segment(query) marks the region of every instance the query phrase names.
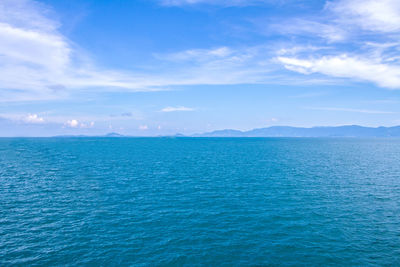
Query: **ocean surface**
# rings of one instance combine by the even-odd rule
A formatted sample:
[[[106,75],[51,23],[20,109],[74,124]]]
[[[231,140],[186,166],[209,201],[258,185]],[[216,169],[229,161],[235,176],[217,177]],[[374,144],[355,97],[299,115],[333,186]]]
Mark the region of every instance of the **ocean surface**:
[[[61,266],[279,266],[315,266],[344,265],[348,266],[389,265],[400,265],[400,139],[310,138],[35,138],[0,138],[0,266]]]

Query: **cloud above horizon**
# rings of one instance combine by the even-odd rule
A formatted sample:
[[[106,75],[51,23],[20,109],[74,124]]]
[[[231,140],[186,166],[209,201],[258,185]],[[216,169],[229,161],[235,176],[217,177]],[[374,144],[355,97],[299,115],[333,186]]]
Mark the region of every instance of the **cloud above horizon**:
[[[297,45],[282,52],[276,58],[286,69],[306,75],[317,73],[330,77],[347,78],[355,81],[370,82],[382,88],[395,89],[400,89],[400,44],[397,37],[400,33],[400,2],[393,0],[374,1],[370,0],[363,1],[357,0],[340,0],[327,2],[323,11],[323,15],[330,18],[329,22],[323,17],[316,17],[296,19],[289,23],[278,26],[284,32],[288,32],[294,35],[310,36],[314,34],[321,39],[312,39],[316,46],[321,46],[321,49],[296,49]]]
[[[400,2],[393,0],[372,1],[348,0],[327,1],[323,10],[313,16],[297,15],[284,21],[280,19],[263,25],[265,29],[271,33],[273,27],[283,41],[267,41],[257,44],[237,46],[222,45],[203,48],[193,48],[165,53],[152,53],[151,70],[137,66],[135,70],[125,69],[99,68],[90,55],[83,54],[71,40],[60,31],[61,23],[52,9],[48,6],[32,0],[5,0],[0,3],[0,55],[2,59],[0,63],[0,101],[49,100],[67,96],[74,92],[85,90],[96,92],[103,91],[147,91],[168,90],[175,86],[193,85],[278,84],[324,83],[338,78],[373,83],[380,87],[392,89],[400,89],[400,44],[397,37],[400,33]],[[162,0],[160,4],[174,6],[205,4],[239,6],[277,2],[261,0],[248,1],[202,0]],[[320,78],[310,74],[320,74]],[[292,76],[291,72],[300,74]]]
[[[178,106],[176,107],[166,107],[162,109],[161,108],[161,112],[169,112],[186,111],[194,111],[194,109],[192,108],[182,106]]]
[[[27,114],[29,115],[24,118],[25,123],[26,122],[29,123],[43,123],[45,122],[43,118],[38,116],[37,114]]]
[[[83,88],[106,88],[110,90],[117,88],[134,91],[154,91],[158,85],[163,85],[163,82],[148,82],[146,76],[142,74],[134,74],[124,71],[98,68],[88,55],[83,54],[74,47],[78,46],[59,31],[61,23],[53,17],[51,7],[32,0],[5,0],[0,2],[0,55],[2,59],[0,63],[0,96],[2,101],[9,100],[35,100],[52,99],[67,95],[72,90],[79,90]]]
[[[59,29],[61,25],[50,7],[32,0],[5,0],[0,3],[0,55],[3,59],[0,63],[0,102],[7,101],[51,100],[68,97],[72,93],[84,90],[93,91],[152,91],[165,90],[172,86],[208,84],[214,85],[219,84],[268,83],[274,75],[270,75],[271,69],[268,65],[268,57],[259,55],[266,52],[266,47],[262,48],[257,46],[251,47],[231,48],[224,46],[202,49],[191,49],[163,54],[154,54],[152,68],[150,72],[145,67],[143,71],[121,70],[99,68],[90,56],[77,49],[78,45],[69,40]]]

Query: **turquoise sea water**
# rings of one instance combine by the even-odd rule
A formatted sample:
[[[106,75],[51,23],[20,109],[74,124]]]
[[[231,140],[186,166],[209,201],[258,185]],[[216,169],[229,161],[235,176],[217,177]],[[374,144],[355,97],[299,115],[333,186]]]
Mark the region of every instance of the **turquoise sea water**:
[[[64,265],[79,266],[90,265],[175,266],[188,265],[225,266],[298,265],[316,266],[333,265],[400,265],[400,139],[234,138],[42,138],[33,139],[2,138],[0,142],[0,266],[27,265],[47,266]]]

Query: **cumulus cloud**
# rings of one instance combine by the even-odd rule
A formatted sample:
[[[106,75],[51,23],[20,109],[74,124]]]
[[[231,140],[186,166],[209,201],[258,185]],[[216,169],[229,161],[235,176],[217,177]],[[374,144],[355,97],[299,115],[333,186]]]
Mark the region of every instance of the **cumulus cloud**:
[[[28,123],[32,123],[35,124],[39,123],[43,123],[45,122],[43,118],[38,116],[37,114],[28,114],[28,116],[27,116],[22,120]]]
[[[182,106],[178,106],[176,107],[166,107],[162,109],[161,108],[161,112],[169,112],[186,111],[194,111],[194,109],[192,108]]]
[[[94,123],[95,124],[92,120],[92,122],[79,122],[78,120],[74,119],[70,120],[68,120],[64,125],[64,126],[72,128],[90,128],[94,127]]]
[[[139,128],[139,130],[148,130],[149,129],[147,125],[141,125],[137,128]]]
[[[93,122],[89,122],[91,123],[80,123],[80,128],[92,128],[93,127],[95,123]]]
[[[72,120],[68,120],[65,124],[67,127],[76,128],[79,126],[79,122],[77,120],[73,119]]]

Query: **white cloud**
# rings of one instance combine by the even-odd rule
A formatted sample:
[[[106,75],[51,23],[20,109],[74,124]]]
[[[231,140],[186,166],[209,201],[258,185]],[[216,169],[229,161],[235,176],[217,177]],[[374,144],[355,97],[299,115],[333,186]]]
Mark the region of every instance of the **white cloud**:
[[[72,120],[68,120],[65,124],[67,127],[76,128],[79,126],[79,122],[77,120],[73,119]]]
[[[162,74],[168,81],[170,85],[192,85],[207,84],[211,85],[226,84],[266,83],[270,83],[277,79],[271,75],[275,67],[270,58],[274,52],[273,47],[262,45],[260,46],[232,48],[224,47],[220,47],[209,49],[192,49],[165,55],[156,55],[157,58],[163,61],[159,64],[168,64],[168,70]]]
[[[148,130],[149,129],[147,125],[141,125],[137,128],[139,128],[139,130]]]
[[[101,69],[76,50],[75,45],[59,31],[60,23],[49,15],[51,11],[47,6],[28,0],[5,0],[0,3],[0,55],[2,59],[0,63],[0,101],[20,100],[19,101],[50,99],[65,97],[74,92],[85,88],[90,89],[114,91],[147,91],[164,90],[170,86],[193,85],[207,84],[211,85],[230,84],[272,83],[287,82],[287,77],[278,76],[274,71],[280,70],[271,60],[275,48],[268,45],[233,48],[224,46],[207,49],[191,49],[164,55],[156,54],[152,71],[135,72]],[[243,0],[229,3],[245,4]],[[221,4],[229,1],[220,1]],[[253,3],[262,1],[252,1]]]
[[[87,59],[87,55],[83,55],[75,49],[75,45],[58,30],[60,23],[49,16],[51,12],[50,7],[31,0],[1,0],[0,5],[0,95],[2,99],[21,99],[25,100],[36,99],[47,99],[65,95],[74,90],[91,87],[112,89],[117,87],[121,90],[142,91],[153,91],[166,84],[162,77],[155,77],[155,79],[149,79],[148,75],[136,74],[115,70],[103,70],[96,67],[94,63]]]
[[[346,78],[352,78],[358,80],[372,82],[382,87],[394,89],[400,89],[400,66],[382,62],[377,59],[370,59],[366,57],[362,57],[343,55],[336,56],[324,56],[317,58],[299,59],[295,57],[279,57],[277,58],[287,69],[305,74],[316,73],[320,73],[331,76]]]
[[[290,18],[285,22],[274,23],[269,25],[269,31],[277,31],[281,34],[289,34],[293,36],[299,35],[311,37],[311,38],[320,37],[328,42],[338,42],[351,41],[356,36],[364,35],[368,36],[371,32],[375,34],[384,33],[396,33],[400,31],[400,2],[397,0],[335,0],[326,2],[324,10],[319,14],[312,16],[307,16],[296,18]]]
[[[39,123],[43,123],[45,122],[43,118],[38,116],[37,114],[28,114],[28,116],[26,116],[23,120],[28,123],[35,123],[33,124]]]
[[[278,49],[276,44],[272,44],[249,47],[229,47],[223,46],[206,49],[191,49],[164,55],[157,54],[151,71],[133,72],[98,68],[86,55],[82,55],[71,41],[59,31],[60,23],[52,15],[52,10],[47,6],[31,0],[1,0],[0,8],[0,101],[50,99],[66,96],[75,90],[80,90],[84,88],[100,90],[137,91],[149,91],[162,90],[171,86],[208,84],[213,85],[227,84],[298,83],[292,76],[279,74],[282,66],[271,61]],[[297,25],[297,31],[314,38],[316,34],[329,42],[351,40],[348,29],[359,26],[365,30],[387,32],[400,30],[399,15],[399,2],[395,0],[374,1],[370,0],[340,0],[329,2],[324,10],[330,14],[329,20],[318,18],[313,20],[300,18],[291,21],[292,25]],[[287,69],[306,74],[316,72],[335,77],[344,77],[373,82],[383,87],[399,88],[398,65],[395,64],[400,60],[398,51],[370,59],[370,54],[360,55],[353,55],[339,49],[334,53],[334,48],[330,48],[330,55],[324,55],[322,51],[311,57],[315,51],[308,44],[309,50],[305,49],[298,53],[293,51],[291,56],[279,54],[278,63],[283,63]],[[159,0],[166,5],[213,4],[227,6],[251,5],[261,3],[274,3],[270,0]],[[281,26],[282,33],[290,35],[296,34],[296,27]],[[368,71],[377,71],[377,77],[369,77]],[[337,65],[345,65],[346,72],[339,69],[335,69]],[[304,81],[312,83],[307,75]],[[342,58],[341,54],[347,54],[346,58]]]
[[[161,108],[161,112],[168,112],[185,111],[194,111],[194,109],[192,108],[182,106],[178,106],[176,107],[166,107],[162,109]]]
[[[30,0],[5,0],[0,2],[0,101],[15,101],[46,100],[65,97],[77,91],[84,89],[115,91],[150,91],[163,90],[171,86],[209,84],[226,84],[261,83],[277,80],[270,76],[271,71],[268,65],[268,54],[272,54],[267,47],[247,47],[234,49],[223,46],[210,49],[191,49],[166,55],[156,55],[152,71],[135,72],[101,69],[75,49],[76,45],[59,31],[60,23],[49,16],[51,10],[46,6]]]
[[[400,0],[339,0],[327,2],[322,14],[326,17],[316,15],[311,18],[293,20],[289,23],[281,26],[284,32],[292,34],[304,34],[321,47],[321,39],[315,39],[315,35],[320,36],[330,47],[317,50],[310,48],[297,44],[292,49],[281,50],[277,57],[278,61],[287,69],[306,75],[314,73],[319,73],[330,77],[345,78],[373,83],[383,88],[400,89],[400,47],[396,34],[400,32]],[[331,41],[341,41],[340,45],[333,45]],[[356,54],[353,47],[357,47]],[[303,49],[295,49],[300,46]]]
[[[290,19],[285,23],[275,23],[268,26],[269,31],[277,32],[280,34],[295,36],[297,35],[312,36],[312,38],[319,37],[326,40],[330,43],[343,41],[347,39],[349,34],[345,29],[337,25],[330,23],[323,22],[307,19],[295,18],[297,19]]]
[[[91,123],[80,123],[80,128],[92,128],[93,127],[95,123],[93,122],[89,122]]]
[[[159,58],[163,60],[178,61],[193,61],[191,60],[200,61],[206,61],[218,59],[225,58],[233,54],[235,52],[231,49],[223,46],[224,47],[220,47],[209,49],[193,49],[165,55],[155,55]]]
[[[92,120],[92,122],[79,122],[78,120],[74,119],[70,120],[68,120],[65,124],[64,122],[64,126],[72,128],[93,128],[95,124]]]
[[[20,123],[37,124],[41,124],[48,123],[50,122],[37,114],[33,113],[34,114],[28,113],[30,114],[12,113],[2,113],[1,115],[0,113],[0,118],[6,119],[12,121]]]
[[[351,26],[355,24],[365,30],[371,31],[392,32],[396,32],[400,31],[400,2],[397,0],[341,0],[337,1],[326,2],[326,9],[334,12],[338,17],[339,22]]]

